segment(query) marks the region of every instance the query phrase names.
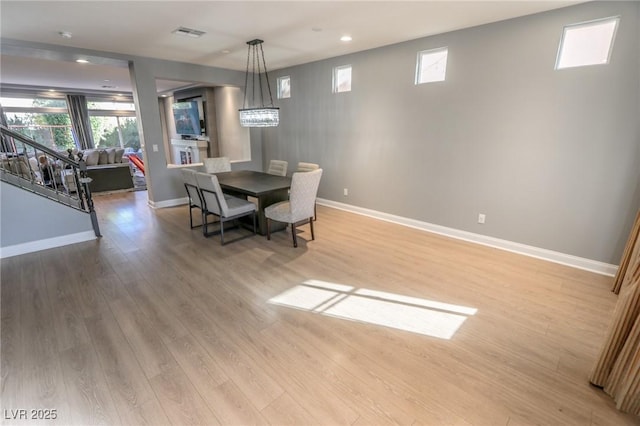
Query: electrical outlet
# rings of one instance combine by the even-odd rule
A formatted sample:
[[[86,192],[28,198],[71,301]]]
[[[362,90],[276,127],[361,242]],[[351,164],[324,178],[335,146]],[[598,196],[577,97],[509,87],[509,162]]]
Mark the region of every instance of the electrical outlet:
[[[153,152],[158,152],[159,150],[159,149],[157,144],[153,144],[152,147]]]
[[[478,223],[480,224],[484,224],[485,222],[486,217],[485,214],[480,213],[478,216]]]
[[[348,189],[346,188],[344,188],[343,192],[344,196],[348,196]]]

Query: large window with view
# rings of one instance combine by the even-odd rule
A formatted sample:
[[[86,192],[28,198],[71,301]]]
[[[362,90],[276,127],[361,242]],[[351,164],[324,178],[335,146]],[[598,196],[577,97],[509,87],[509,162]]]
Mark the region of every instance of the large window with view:
[[[1,97],[0,100],[9,128],[30,138],[41,144],[58,151],[76,147],[71,130],[71,123],[65,99],[60,98],[31,97]]]
[[[94,143],[96,148],[118,147],[123,148],[129,153],[138,153],[141,149],[135,113],[135,106],[132,101],[107,101],[99,99],[89,99],[87,103],[90,119]]]
[[[71,148],[77,148],[73,137],[70,117],[67,108],[66,100],[61,97],[40,97],[32,96],[1,97],[0,100],[9,128],[57,151],[65,150]],[[87,103],[95,148],[120,147],[131,153],[136,153],[141,150],[134,104],[131,100],[112,101],[101,98],[88,99]]]

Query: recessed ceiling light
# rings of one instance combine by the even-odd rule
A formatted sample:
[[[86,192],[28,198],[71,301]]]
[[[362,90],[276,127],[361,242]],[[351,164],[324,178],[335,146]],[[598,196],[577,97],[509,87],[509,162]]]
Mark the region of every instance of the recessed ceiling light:
[[[106,79],[102,80],[105,82],[109,82],[112,80]]]
[[[220,52],[224,54],[229,54],[231,51],[227,49],[225,49]]]
[[[352,37],[348,35],[345,35],[340,38],[340,40],[343,42],[348,42],[352,41]]]
[[[84,64],[89,63],[89,61],[85,59],[77,59],[76,61],[77,63],[81,63]]]
[[[54,92],[57,90],[53,89],[49,89],[49,92]]]
[[[193,29],[184,27],[180,27],[172,31],[173,34],[191,37],[196,38],[200,37],[206,33],[203,31]]]
[[[69,39],[72,38],[72,33],[67,31],[60,31],[58,33],[60,37]]]

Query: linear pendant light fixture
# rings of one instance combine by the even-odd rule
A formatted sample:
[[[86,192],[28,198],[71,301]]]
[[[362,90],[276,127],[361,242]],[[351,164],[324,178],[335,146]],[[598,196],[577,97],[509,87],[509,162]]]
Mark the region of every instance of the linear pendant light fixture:
[[[276,127],[279,123],[279,108],[273,105],[273,100],[262,46],[263,40],[255,39],[247,42],[248,48],[247,63],[245,79],[243,108],[239,110],[240,123],[242,127]],[[270,106],[265,106],[264,95],[262,81],[263,76],[262,69],[264,67],[264,76],[269,96]],[[252,106],[247,107],[247,101],[249,94],[249,69],[250,59],[252,62],[252,67],[251,90],[252,94],[251,101]],[[258,94],[260,102],[258,107],[256,103],[256,88],[259,92]],[[262,60],[262,68],[259,61]],[[258,81],[256,86],[256,77]]]

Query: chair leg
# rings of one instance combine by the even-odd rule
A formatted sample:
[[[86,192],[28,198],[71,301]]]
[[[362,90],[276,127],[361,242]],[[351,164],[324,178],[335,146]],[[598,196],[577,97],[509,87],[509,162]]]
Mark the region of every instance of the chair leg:
[[[313,219],[314,221],[317,220],[317,203],[314,203],[314,215]]]
[[[293,245],[295,249],[297,246],[297,241],[296,228],[296,224],[292,222],[291,227],[293,241]]]
[[[255,236],[256,234],[256,213],[254,210],[253,217],[253,232]]]
[[[194,228],[193,225],[192,211],[192,207],[190,205],[189,209],[190,223],[190,228],[192,229]]]
[[[202,226],[203,234],[206,238],[208,231],[207,217],[206,214],[203,210],[202,215]]]
[[[313,226],[314,218],[312,217],[310,218],[309,219],[310,228],[312,240],[315,240],[314,231],[314,224]]]
[[[271,219],[267,218],[267,240],[270,240],[270,231]]]
[[[221,241],[221,245],[224,245],[224,222],[221,217],[220,224],[220,231]]]

